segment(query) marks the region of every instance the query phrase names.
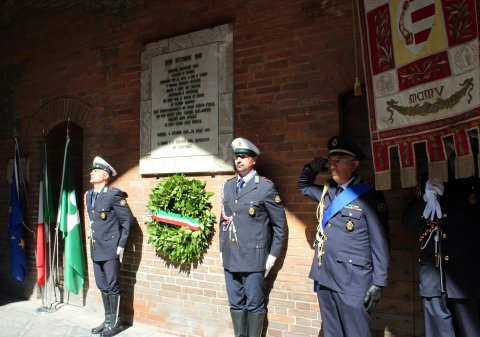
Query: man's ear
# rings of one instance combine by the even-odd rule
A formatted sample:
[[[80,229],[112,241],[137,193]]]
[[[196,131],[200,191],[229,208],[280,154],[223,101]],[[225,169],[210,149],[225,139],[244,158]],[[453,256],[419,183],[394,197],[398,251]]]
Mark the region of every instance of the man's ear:
[[[360,163],[358,160],[354,160],[353,162],[354,166],[353,169],[355,172],[358,168]]]

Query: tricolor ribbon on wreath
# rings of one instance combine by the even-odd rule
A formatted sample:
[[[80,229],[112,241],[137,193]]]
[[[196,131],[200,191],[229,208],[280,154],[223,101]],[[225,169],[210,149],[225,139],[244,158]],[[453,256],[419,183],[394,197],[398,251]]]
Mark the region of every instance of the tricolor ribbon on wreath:
[[[368,95],[369,116],[376,190],[391,189],[391,150],[397,150],[400,163],[400,178],[402,187],[413,187],[417,182],[415,144],[423,143],[427,152],[429,177],[434,180],[448,181],[448,160],[444,141],[446,137],[452,139],[455,152],[455,172],[457,179],[475,175],[475,166],[471,140],[478,141],[480,122],[480,83],[477,10],[475,0],[359,0],[358,5],[362,34],[366,83]]]
[[[192,230],[200,230],[200,223],[198,220],[180,215],[180,214],[158,210],[148,214],[151,218],[157,221],[178,226],[186,227]]]

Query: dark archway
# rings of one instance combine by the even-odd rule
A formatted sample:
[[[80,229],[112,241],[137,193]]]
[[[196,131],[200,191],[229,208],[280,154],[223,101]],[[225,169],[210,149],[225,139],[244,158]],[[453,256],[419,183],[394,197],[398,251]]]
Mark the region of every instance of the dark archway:
[[[75,123],[64,121],[53,127],[45,137],[45,141],[48,155],[48,165],[50,176],[50,183],[55,210],[57,212],[61,186],[64,160],[65,146],[68,132],[70,139],[70,148],[73,162],[76,191],[77,204],[81,219],[81,223],[85,223],[84,215],[83,188],[82,184],[84,174],[82,165],[83,159],[83,129]],[[81,293],[77,296],[73,294],[68,294],[63,288],[63,253],[64,251],[63,242],[59,231],[58,238],[58,273],[57,292],[60,296],[57,300],[64,303],[69,303],[84,306],[86,294]],[[52,242],[55,242],[55,229],[53,228],[50,233]],[[86,242],[85,226],[82,226],[82,230],[83,242]],[[84,289],[88,289],[88,277],[85,273],[85,284]],[[86,247],[84,245],[84,252],[86,252]],[[86,253],[85,254],[85,261],[87,261]]]

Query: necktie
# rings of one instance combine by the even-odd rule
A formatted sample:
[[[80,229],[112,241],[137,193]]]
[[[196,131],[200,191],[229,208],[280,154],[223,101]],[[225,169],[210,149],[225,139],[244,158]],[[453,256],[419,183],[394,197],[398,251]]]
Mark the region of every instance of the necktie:
[[[91,200],[91,204],[92,208],[94,207],[96,199],[97,199],[99,193],[97,192],[93,192]]]
[[[244,186],[245,185],[245,181],[241,178],[237,181],[236,192],[238,195],[239,193]]]
[[[337,186],[335,193],[335,196],[338,196],[343,190],[344,189],[340,186]]]

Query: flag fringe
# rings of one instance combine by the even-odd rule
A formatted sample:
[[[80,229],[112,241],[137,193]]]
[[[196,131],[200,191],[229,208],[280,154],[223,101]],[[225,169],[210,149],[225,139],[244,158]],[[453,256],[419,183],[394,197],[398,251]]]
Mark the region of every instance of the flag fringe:
[[[475,171],[474,158],[473,154],[470,154],[465,156],[455,158],[455,178],[458,179],[467,178],[475,175]]]
[[[391,189],[391,170],[385,170],[387,171],[375,172],[375,186],[376,190],[387,190]]]
[[[401,167],[400,172],[401,187],[404,188],[412,187],[416,186],[417,182],[417,178],[416,177],[417,171],[415,166],[402,168]]]
[[[448,161],[445,160],[443,161],[428,162],[428,175],[430,180],[441,182],[448,182]]]

